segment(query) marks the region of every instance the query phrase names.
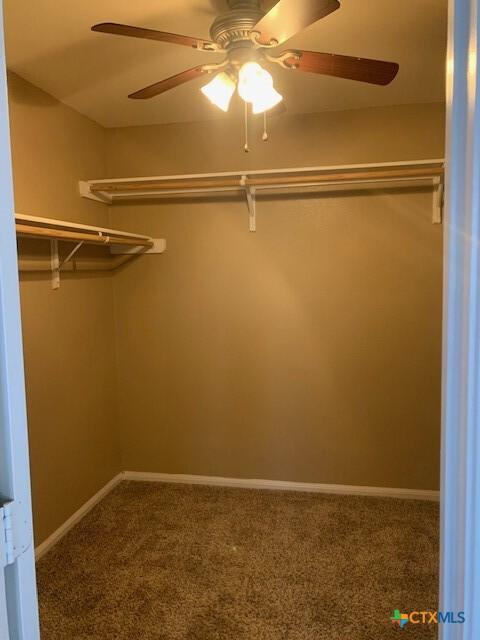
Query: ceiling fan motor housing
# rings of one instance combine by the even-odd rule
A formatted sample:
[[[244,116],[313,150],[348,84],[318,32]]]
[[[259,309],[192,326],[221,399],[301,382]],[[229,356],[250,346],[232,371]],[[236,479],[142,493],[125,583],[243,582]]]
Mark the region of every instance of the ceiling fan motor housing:
[[[260,7],[260,0],[228,0],[230,10],[216,18],[211,27],[210,32],[212,40],[225,49],[237,44],[251,42],[250,37],[250,32],[265,14]]]

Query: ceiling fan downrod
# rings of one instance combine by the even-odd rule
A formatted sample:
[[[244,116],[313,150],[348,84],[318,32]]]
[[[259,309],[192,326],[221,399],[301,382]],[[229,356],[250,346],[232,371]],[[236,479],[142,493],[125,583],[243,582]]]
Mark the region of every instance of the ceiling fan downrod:
[[[248,9],[255,8],[260,9],[260,0],[227,0],[230,9]]]
[[[251,42],[250,38],[250,34],[254,26],[264,17],[265,13],[260,7],[260,0],[229,0],[228,4],[230,9],[216,18],[210,28],[210,35],[213,41],[219,46],[226,50],[233,45]]]

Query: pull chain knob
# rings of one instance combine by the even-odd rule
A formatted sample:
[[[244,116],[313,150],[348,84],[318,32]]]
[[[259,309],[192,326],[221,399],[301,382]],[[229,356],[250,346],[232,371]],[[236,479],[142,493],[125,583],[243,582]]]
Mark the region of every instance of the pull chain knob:
[[[267,129],[267,113],[265,110],[264,115],[264,131],[262,136],[262,140],[266,143],[269,139],[269,135]]]
[[[249,150],[248,131],[248,104],[249,103],[245,102],[244,116],[245,122],[245,140],[244,151],[249,154],[250,148]]]

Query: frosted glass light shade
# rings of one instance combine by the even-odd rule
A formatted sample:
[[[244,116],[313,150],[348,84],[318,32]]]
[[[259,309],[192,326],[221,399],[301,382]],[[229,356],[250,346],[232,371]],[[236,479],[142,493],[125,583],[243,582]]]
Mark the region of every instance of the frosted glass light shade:
[[[283,96],[275,90],[273,86],[261,96],[261,98],[255,100],[252,104],[252,110],[254,114],[259,114],[269,110],[273,108],[283,100]]]
[[[241,98],[246,102],[251,103],[255,114],[262,113],[274,107],[284,98],[274,89],[272,76],[256,62],[248,62],[241,67],[239,74],[238,92]]]
[[[235,91],[236,85],[232,78],[227,73],[223,72],[216,75],[208,84],[201,88],[202,93],[215,105],[225,112],[228,111],[231,99]]]

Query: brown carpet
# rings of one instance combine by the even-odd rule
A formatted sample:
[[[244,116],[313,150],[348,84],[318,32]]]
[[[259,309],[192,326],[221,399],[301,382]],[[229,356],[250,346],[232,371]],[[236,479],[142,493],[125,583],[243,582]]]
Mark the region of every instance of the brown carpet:
[[[403,631],[392,627],[389,619],[394,608],[404,611],[437,609],[438,504],[428,502],[327,495],[123,482],[38,563],[38,580],[43,640],[382,640],[401,637],[436,638],[436,627],[408,624]]]

